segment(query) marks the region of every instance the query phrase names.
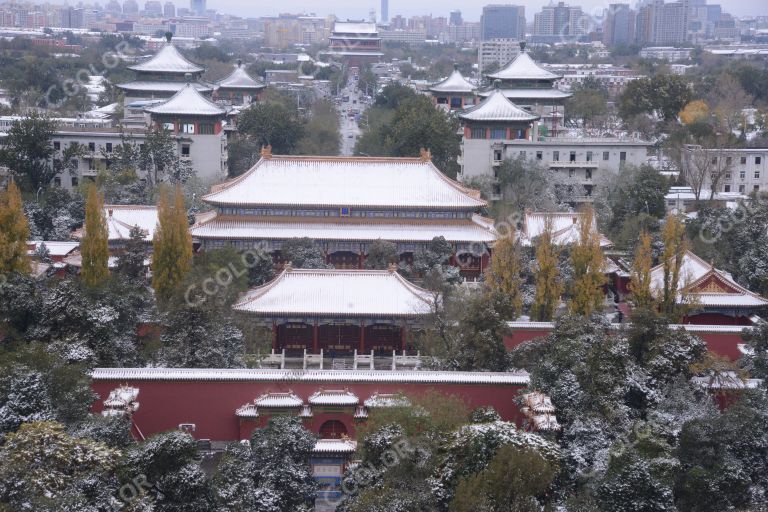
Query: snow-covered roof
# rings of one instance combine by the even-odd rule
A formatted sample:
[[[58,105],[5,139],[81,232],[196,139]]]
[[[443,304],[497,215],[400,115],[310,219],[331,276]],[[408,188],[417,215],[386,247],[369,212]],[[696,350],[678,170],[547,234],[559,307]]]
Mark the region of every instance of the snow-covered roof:
[[[428,315],[431,311],[432,296],[429,292],[410,283],[393,270],[286,269],[269,283],[251,290],[239,301],[233,305],[233,310],[264,316],[289,315],[320,315],[402,317]]]
[[[465,78],[457,68],[447,78],[431,86],[429,91],[438,92],[472,93],[478,88]]]
[[[505,97],[511,101],[516,101],[530,99],[539,100],[566,99],[572,97],[571,93],[565,92],[555,88],[507,88],[502,86],[499,90]],[[477,94],[484,97],[490,96],[494,92],[494,88],[487,90],[481,91]]]
[[[170,73],[174,74],[197,73],[204,72],[203,68],[191,62],[182,55],[174,45],[168,42],[154,55],[144,62],[129,67],[132,71],[151,73]]]
[[[758,388],[762,383],[762,379],[751,379],[743,377],[733,371],[726,371],[711,375],[694,377],[691,379],[693,383],[706,388],[714,390],[732,390],[751,389]]]
[[[539,391],[533,391],[533,392],[522,395],[520,399],[523,406],[536,413],[551,413],[555,412],[555,408],[549,396]]]
[[[269,156],[261,158],[249,171],[229,182],[216,187],[203,200],[214,205],[265,206],[289,205],[296,206],[445,208],[450,209],[475,209],[486,205],[477,191],[470,189],[447,177],[438,170],[428,157],[411,158],[363,157]]]
[[[277,392],[265,393],[254,399],[253,403],[256,407],[267,408],[278,408],[299,407],[303,405],[303,400],[292,392]]]
[[[163,103],[146,108],[145,111],[151,114],[162,115],[179,115],[202,116],[222,116],[226,114],[226,110],[206,98],[191,84],[187,84],[182,89],[169,99]]]
[[[393,241],[427,242],[438,236],[443,236],[448,242],[466,242],[493,243],[497,238],[495,230],[480,219],[438,222],[382,220],[373,219],[367,222],[345,222],[343,218],[334,222],[329,220],[317,221],[305,218],[300,220],[256,218],[216,216],[209,219],[205,219],[191,228],[192,235],[197,238],[229,239],[284,240],[294,238],[307,237],[317,240],[335,240],[374,241],[379,239]]]
[[[768,300],[736,283],[728,272],[717,269],[690,251],[686,251],[682,262],[678,284],[679,300],[683,300],[683,295],[689,296],[694,305],[706,307],[739,307],[754,308],[768,306]],[[664,276],[663,263],[651,269],[651,291],[658,294],[663,290]]]
[[[107,416],[114,416],[126,414],[131,414],[140,408],[137,400],[139,393],[139,389],[132,386],[122,385],[112,390],[111,390],[107,398],[103,403],[103,408],[102,415]]]
[[[404,395],[394,394],[375,393],[372,396],[365,400],[364,405],[369,408],[386,407],[406,407],[410,405],[410,401]]]
[[[527,52],[523,51],[508,64],[503,68],[496,72],[487,76],[492,79],[498,79],[507,81],[524,80],[556,80],[562,77],[545,69],[534,61]]]
[[[537,237],[544,233],[547,221],[550,220],[552,224],[553,236],[553,242],[557,245],[566,245],[578,242],[580,238],[580,232],[581,220],[585,215],[581,212],[526,212],[521,235],[521,243],[529,247]],[[613,243],[600,233],[600,243],[601,247],[610,247]],[[597,224],[593,217],[593,231],[597,232]]]
[[[519,107],[506,98],[500,90],[495,90],[493,93],[478,104],[466,109],[459,114],[460,119],[475,121],[509,121],[530,122],[539,119],[539,117]]]
[[[355,453],[357,446],[357,442],[349,439],[318,439],[313,449],[313,453]]]
[[[104,205],[104,213],[107,223],[109,241],[129,240],[130,236],[130,232],[133,227],[138,227],[145,233],[147,241],[151,241],[158,222],[158,212],[156,206],[142,205]],[[73,233],[72,238],[81,239],[84,234],[84,229],[78,229]]]
[[[308,401],[310,405],[328,406],[332,405],[343,406],[354,406],[358,404],[359,400],[358,396],[351,392],[347,389],[343,390],[324,390],[322,389],[309,396]]]
[[[226,77],[217,82],[217,88],[247,89],[258,90],[264,89],[266,85],[260,81],[256,80],[249,75],[242,64],[239,61],[238,63],[232,72]]]
[[[155,92],[171,92],[175,93],[186,87],[187,83],[179,81],[133,81],[117,85],[123,90],[130,91]],[[199,92],[203,93],[212,91],[212,87],[198,82],[192,82],[192,86]]]
[[[381,383],[464,384],[528,385],[530,376],[525,371],[508,372],[417,371],[355,370],[320,370],[238,369],[162,368],[97,368],[91,371],[91,379],[99,381],[116,381],[120,382],[143,381],[225,381],[256,382],[325,382],[337,384],[357,382],[364,383]]]
[[[259,417],[257,406],[252,403],[248,403],[238,408],[235,413],[237,417],[246,418],[255,418]]]
[[[377,34],[377,28],[375,23],[365,22],[343,22],[335,21],[333,28],[333,34],[371,34],[373,35]]]
[[[79,242],[46,241],[35,240],[33,241],[27,241],[28,253],[32,254],[39,249],[43,244],[51,257],[64,257],[79,247]]]

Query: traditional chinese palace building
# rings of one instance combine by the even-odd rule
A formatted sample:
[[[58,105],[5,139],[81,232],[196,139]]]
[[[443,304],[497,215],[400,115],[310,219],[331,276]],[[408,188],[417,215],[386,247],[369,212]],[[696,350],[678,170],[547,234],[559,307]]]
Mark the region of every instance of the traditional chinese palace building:
[[[734,325],[749,326],[754,324],[752,317],[764,310],[768,305],[768,300],[738,284],[729,273],[716,268],[688,250],[683,258],[678,287],[678,303],[683,304],[690,304],[693,310],[682,321],[686,324],[696,324],[733,326]],[[651,269],[651,291],[659,294],[663,288],[664,276],[663,264]]]
[[[409,343],[409,330],[421,327],[425,317],[434,311],[434,298],[429,292],[407,281],[393,268],[389,270],[327,270],[293,269],[288,266],[273,281],[249,291],[233,306],[234,310],[246,315],[254,324],[272,327],[273,333],[273,350],[291,356],[302,356],[304,352],[316,354],[350,355],[354,353],[390,355],[395,351],[406,351]]]
[[[375,23],[361,22],[340,22],[336,21],[329,39],[329,49],[325,54],[350,66],[362,66],[366,64],[377,62],[384,55],[382,51],[382,42]]]
[[[126,368],[104,368],[91,371],[92,387],[99,397],[93,406],[94,411],[109,414],[124,412],[131,416],[133,434],[142,439],[156,433],[182,428],[196,438],[215,442],[249,439],[254,429],[265,426],[272,416],[289,415],[300,417],[306,428],[323,439],[355,438],[357,425],[366,419],[371,409],[403,405],[403,396],[412,397],[436,391],[462,399],[470,410],[483,406],[492,406],[505,421],[521,421],[522,417],[515,402],[518,393],[528,385],[529,377],[527,373],[348,370],[325,371],[320,370],[213,369]]]
[[[275,156],[266,148],[255,166],[236,179],[215,187],[202,199],[215,208],[215,212],[191,228],[191,233],[203,250],[232,245],[239,249],[262,248],[271,253],[276,264],[282,264],[281,247],[286,240],[305,237],[313,239],[325,253],[327,262],[339,269],[362,269],[371,244],[380,239],[395,242],[402,261],[411,262],[414,253],[425,248],[436,237],[443,237],[454,246],[453,260],[466,278],[478,278],[488,265],[491,247],[497,237],[492,221],[479,215],[487,203],[476,192],[446,177],[432,164],[428,151],[418,158]]]
[[[504,96],[520,107],[532,113],[541,118],[541,126],[545,128],[550,136],[555,136],[563,128],[564,114],[564,102],[573,95],[560,91],[554,83],[562,77],[545,69],[535,62],[525,50],[525,42],[520,42],[521,51],[516,58],[500,70],[487,76],[491,81],[500,80],[500,88]],[[493,94],[493,90],[478,93],[482,96]]]
[[[475,105],[477,96],[476,95],[477,86],[468,81],[455,66],[454,71],[446,79],[432,85],[428,88],[432,95],[433,101],[438,107],[451,111],[457,111]]]
[[[242,61],[238,60],[235,68],[230,74],[216,83],[213,95],[216,100],[225,101],[233,105],[246,106],[259,101],[260,97],[266,86],[264,83],[251,77],[244,68]]]
[[[167,42],[157,53],[147,60],[128,67],[136,73],[136,79],[130,82],[119,84],[119,88],[124,91],[125,122],[133,121],[140,123],[143,118],[143,108],[159,100],[168,99],[181,90],[189,83],[200,93],[209,94],[213,90],[212,86],[201,81],[201,77],[205,69],[185,58],[171,42],[171,36],[167,35]]]

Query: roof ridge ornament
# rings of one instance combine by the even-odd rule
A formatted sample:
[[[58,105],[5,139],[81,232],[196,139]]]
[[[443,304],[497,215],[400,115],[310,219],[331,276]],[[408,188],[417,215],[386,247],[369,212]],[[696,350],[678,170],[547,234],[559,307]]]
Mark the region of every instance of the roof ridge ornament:
[[[272,148],[271,144],[269,144],[261,147],[261,157],[265,159],[270,159],[272,156]]]
[[[430,149],[421,147],[423,148],[420,148],[420,160],[423,162],[430,162],[432,158],[431,152]]]
[[[288,262],[286,262],[283,267],[284,272],[291,272],[293,269],[292,262],[290,261]]]
[[[501,80],[499,79],[495,79],[493,82],[494,91],[495,90],[499,91],[501,84]]]
[[[396,273],[398,268],[397,264],[393,263],[390,263],[387,269],[390,274],[392,274]]]

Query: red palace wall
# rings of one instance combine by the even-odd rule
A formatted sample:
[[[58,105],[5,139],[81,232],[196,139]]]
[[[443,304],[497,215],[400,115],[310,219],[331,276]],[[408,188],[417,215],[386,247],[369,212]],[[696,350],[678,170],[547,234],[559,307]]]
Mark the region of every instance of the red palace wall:
[[[740,358],[742,355],[737,346],[744,343],[739,332],[702,332],[698,331],[691,331],[691,334],[698,336],[706,343],[709,351],[727,358],[734,361]],[[551,331],[551,329],[535,329],[527,327],[517,329],[513,326],[509,334],[504,336],[504,343],[507,350],[512,350],[523,342],[547,336]],[[711,325],[715,326],[724,324],[697,324],[695,325]],[[698,321],[698,316],[694,318]]]
[[[401,393],[412,396],[431,391],[459,397],[465,401],[470,410],[480,406],[493,406],[503,419],[519,423],[522,418],[513,400],[525,386],[520,384],[443,384],[376,382],[343,383],[319,382],[150,380],[110,380],[94,380],[92,386],[99,397],[93,406],[93,411],[98,413],[110,391],[122,385],[128,385],[139,389],[138,402],[140,406],[133,416],[136,427],[147,437],[153,434],[178,428],[181,423],[195,424],[194,438],[218,441],[239,440],[246,432],[241,432],[240,420],[235,414],[236,409],[252,401],[263,393],[292,391],[307,404],[309,396],[320,389],[347,389],[357,395],[361,404],[375,393]],[[328,420],[338,420],[343,422],[352,438],[355,434],[354,421],[351,412],[322,413],[319,407],[313,407],[314,417],[305,420],[308,429],[317,433],[322,423]],[[247,420],[253,427],[265,424],[269,409],[259,408],[260,417],[253,420]]]

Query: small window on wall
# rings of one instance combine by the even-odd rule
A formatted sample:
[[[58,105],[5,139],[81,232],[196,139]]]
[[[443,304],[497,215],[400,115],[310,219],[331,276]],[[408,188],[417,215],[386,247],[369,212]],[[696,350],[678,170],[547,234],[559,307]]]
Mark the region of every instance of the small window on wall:
[[[756,165],[760,165],[761,163],[761,158],[760,156],[756,156],[755,159],[755,163]]]
[[[61,145],[59,141],[55,141],[53,144],[54,150],[58,151],[59,150],[61,149]]]
[[[175,130],[175,126],[174,123],[164,123],[163,126],[164,129],[169,131],[173,131]]]
[[[209,123],[201,123],[199,126],[199,134],[204,135],[212,135],[215,133],[214,126],[213,124]]]
[[[79,185],[79,181],[77,177],[72,177],[71,180],[72,187],[76,187]]]
[[[731,190],[731,185],[724,185],[724,189],[723,187],[724,192],[730,192]]]
[[[626,162],[627,154],[627,153],[622,151],[621,153],[620,151],[620,162]]]
[[[739,185],[739,191],[740,193],[744,193],[745,191],[745,185]]]
[[[349,217],[351,212],[349,207],[341,207],[340,210],[340,216],[343,217]]]
[[[455,109],[463,107],[462,106],[462,101],[460,97],[452,97],[450,101],[450,107]]]
[[[593,152],[591,151],[587,151],[586,154],[586,160],[587,162],[591,162],[593,159]]]
[[[189,134],[194,134],[195,132],[195,125],[193,124],[188,123],[182,125],[182,133]]]
[[[560,160],[559,155],[559,151],[553,151],[553,156],[552,160],[556,162],[557,162]]]
[[[61,185],[61,178],[59,177],[55,177],[53,181],[55,186],[58,187],[62,186]]]
[[[539,161],[543,160],[543,152],[541,151],[537,151],[536,154],[536,160],[540,160]]]
[[[113,150],[113,143],[109,142],[107,142],[105,146],[105,150],[107,153],[111,153]]]
[[[521,140],[525,139],[526,137],[526,131],[522,129],[518,129],[515,133],[516,133],[516,139]]]
[[[604,151],[603,154],[603,161],[609,161],[610,157],[610,152],[608,151]]]
[[[89,152],[95,152],[95,143],[93,142],[89,142],[88,144],[88,148]]]
[[[485,139],[486,137],[486,129],[484,128],[477,128],[477,127],[471,129],[471,138],[474,139]]]
[[[501,161],[502,159],[502,151],[500,150],[494,150],[494,161]]]
[[[186,157],[190,156],[190,145],[188,144],[182,144],[181,149],[181,156]]]

